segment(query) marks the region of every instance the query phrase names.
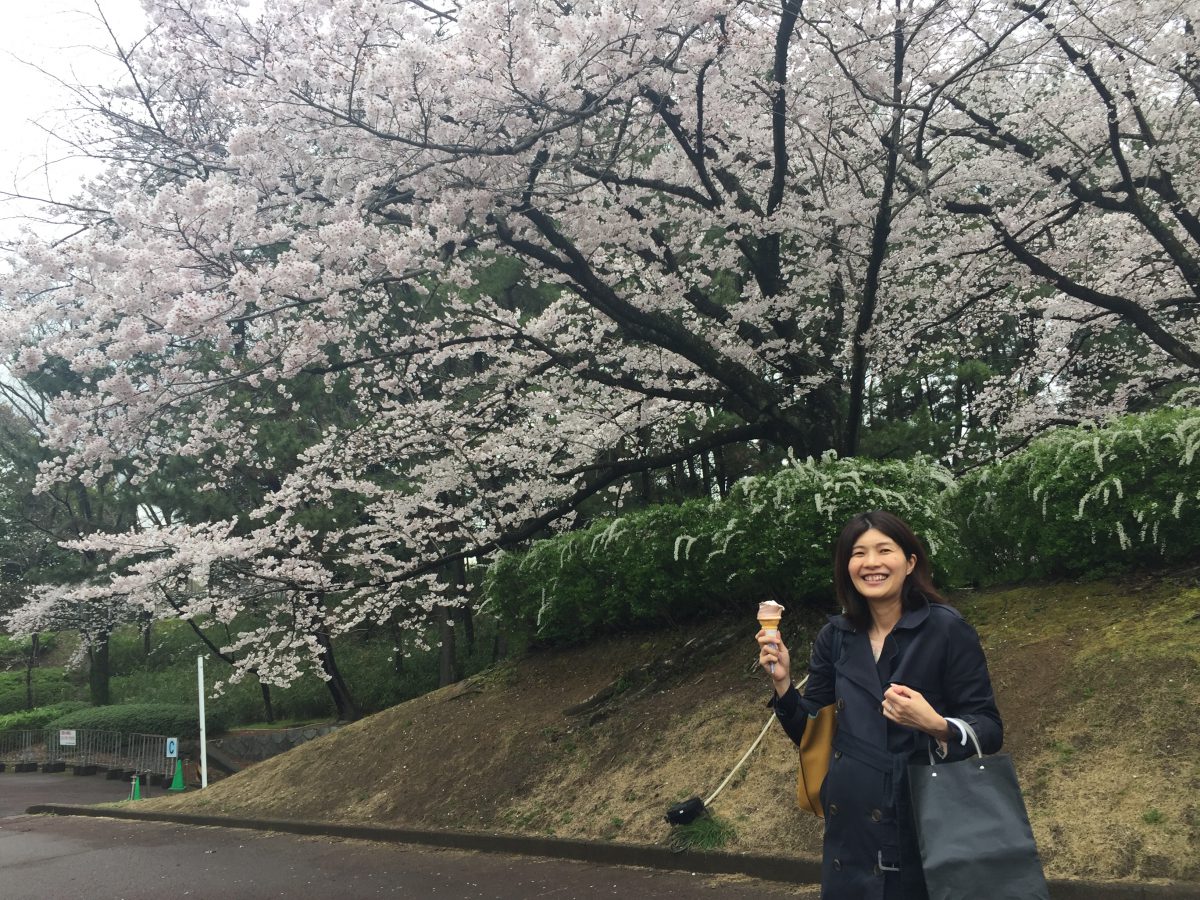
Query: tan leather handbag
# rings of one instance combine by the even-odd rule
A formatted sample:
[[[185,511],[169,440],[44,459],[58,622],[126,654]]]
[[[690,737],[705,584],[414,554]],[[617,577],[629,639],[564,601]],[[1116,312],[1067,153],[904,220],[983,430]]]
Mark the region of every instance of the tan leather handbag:
[[[820,791],[828,770],[833,750],[832,744],[836,726],[836,711],[833,703],[820,709],[815,716],[810,716],[805,728],[799,748],[799,767],[797,781],[797,799],[801,808],[823,819],[824,813],[819,797]]]
[[[820,799],[820,791],[829,768],[833,750],[832,744],[836,728],[836,713],[835,704],[830,704],[821,708],[816,715],[810,716],[799,746],[799,764],[797,782],[797,798],[800,808],[824,819],[824,812]],[[843,640],[842,631],[834,629],[832,645],[832,658],[836,664],[841,655]]]

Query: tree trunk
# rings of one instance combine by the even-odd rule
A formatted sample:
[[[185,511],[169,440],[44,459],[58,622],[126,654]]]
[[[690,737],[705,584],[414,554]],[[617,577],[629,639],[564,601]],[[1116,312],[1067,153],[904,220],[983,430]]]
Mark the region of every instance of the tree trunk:
[[[961,372],[954,378],[954,443],[956,447],[962,438],[964,430],[964,417],[963,413],[964,403],[964,391],[963,378]]]
[[[101,633],[92,643],[88,650],[89,662],[89,684],[90,698],[93,705],[100,706],[110,705],[109,635],[107,631]]]
[[[26,671],[25,675],[26,689],[26,710],[30,710],[34,709],[34,700],[32,686],[32,672],[38,655],[39,649],[40,638],[39,634],[35,633],[31,636],[30,643],[30,648],[26,660]]]
[[[327,631],[320,629],[314,634],[322,650],[320,658],[323,671],[328,677],[326,684],[333,700],[339,721],[355,721],[359,716],[359,712],[348,687],[337,665],[332,643]]]
[[[648,506],[654,503],[654,494],[653,473],[648,470],[642,470],[637,477],[640,496],[643,506]],[[637,430],[639,449],[642,453],[648,453],[649,437],[649,430],[642,428]]]
[[[503,632],[502,628],[498,625],[493,637],[491,658],[494,663],[506,657],[508,649],[507,644],[507,639]]]
[[[725,499],[728,494],[730,486],[730,482],[724,454],[724,448],[718,447],[713,450],[713,455],[716,472],[716,477],[719,495],[721,499]]]
[[[435,613],[438,617],[437,624],[439,639],[439,688],[454,683],[458,680],[456,653],[455,629],[449,617],[449,610],[439,609]]]
[[[458,618],[463,626],[463,634],[466,645],[466,656],[473,656],[475,652],[476,635],[465,559],[458,559],[455,564],[455,573],[459,593],[462,599],[462,604],[459,610]]]
[[[270,690],[270,686],[266,683],[260,681],[260,688],[264,705],[265,722],[274,724],[275,720]]]
[[[147,616],[142,625],[141,629],[143,656],[145,660],[148,660],[151,650],[151,638],[153,619]]]
[[[901,117],[899,106],[905,59],[905,47],[902,26],[903,18],[898,18],[894,30],[893,98],[897,103],[888,137],[885,142],[887,153],[881,193],[876,213],[859,314],[855,325],[847,415],[843,455],[852,457],[858,453],[863,415],[863,403],[869,352],[864,340],[873,323],[879,295],[881,273],[889,248],[888,242],[893,216],[892,201],[898,166]]]
[[[404,661],[405,647],[405,639],[404,632],[394,617],[390,622],[391,635],[394,647],[392,657],[393,669],[396,675],[403,675],[405,667]]]
[[[474,655],[476,647],[476,637],[472,603],[469,597],[465,597],[459,611],[458,617],[463,627],[463,634],[466,646],[465,654],[468,658]]]

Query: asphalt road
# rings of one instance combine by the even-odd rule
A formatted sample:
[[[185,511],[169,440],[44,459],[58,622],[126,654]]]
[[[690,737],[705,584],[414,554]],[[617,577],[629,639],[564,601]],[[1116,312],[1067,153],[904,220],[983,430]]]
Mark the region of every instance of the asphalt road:
[[[6,900],[167,900],[184,897],[206,900],[321,897],[342,900],[385,896],[443,900],[521,900],[544,897],[559,900],[600,897],[657,898],[711,897],[737,899],[817,896],[782,884],[537,859],[233,829],[88,818],[25,815],[23,810],[36,803],[94,803],[125,799],[129,786],[92,776],[0,773],[0,895]]]

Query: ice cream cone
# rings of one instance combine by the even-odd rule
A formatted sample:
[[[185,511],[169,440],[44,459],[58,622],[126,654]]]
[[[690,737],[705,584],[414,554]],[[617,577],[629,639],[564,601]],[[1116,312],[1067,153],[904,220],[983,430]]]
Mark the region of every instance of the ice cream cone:
[[[779,618],[767,619],[761,618],[758,620],[762,629],[766,630],[770,636],[778,636],[780,619]],[[772,649],[777,649],[776,645],[772,644]]]
[[[769,632],[774,632],[773,636],[778,636],[781,617],[784,607],[773,601],[766,601],[760,604],[757,617],[761,628]],[[769,671],[773,675],[775,666],[773,662],[769,666]],[[770,644],[771,649],[777,649],[777,645]]]

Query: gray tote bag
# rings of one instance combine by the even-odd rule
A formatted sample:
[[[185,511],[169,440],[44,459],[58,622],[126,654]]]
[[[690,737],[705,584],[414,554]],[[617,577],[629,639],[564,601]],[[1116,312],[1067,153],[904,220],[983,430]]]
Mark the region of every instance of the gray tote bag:
[[[974,730],[962,720],[951,720],[961,726],[975,745],[977,756],[957,762],[937,764],[930,752],[931,766],[908,766],[913,811],[929,900],[1049,900],[1049,893],[1011,757],[1004,753],[984,757]]]

